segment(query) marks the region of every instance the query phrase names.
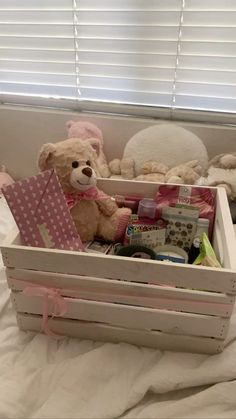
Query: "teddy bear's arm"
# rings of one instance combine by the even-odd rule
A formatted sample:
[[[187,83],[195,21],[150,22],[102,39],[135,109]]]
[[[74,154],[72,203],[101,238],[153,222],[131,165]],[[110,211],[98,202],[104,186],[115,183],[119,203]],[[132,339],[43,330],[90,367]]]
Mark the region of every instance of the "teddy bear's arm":
[[[191,161],[189,162],[188,162],[172,168],[168,171],[165,178],[165,182],[168,183],[184,184],[188,184],[192,185],[195,184],[200,177],[201,168],[197,163],[196,161]]]
[[[118,207],[117,206],[116,202],[111,197],[103,195],[102,199],[95,200],[100,210],[104,215],[109,216],[113,215],[116,211]]]

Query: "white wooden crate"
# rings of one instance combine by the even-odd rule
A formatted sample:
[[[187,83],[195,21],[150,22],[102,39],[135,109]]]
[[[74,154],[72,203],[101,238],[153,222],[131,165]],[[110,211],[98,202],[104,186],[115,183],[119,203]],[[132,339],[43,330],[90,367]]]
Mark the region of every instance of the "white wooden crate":
[[[34,248],[21,245],[18,231],[9,236],[1,248],[7,274],[8,284],[12,291],[12,300],[17,313],[19,327],[24,330],[41,331],[44,300],[43,295],[27,296],[24,292],[25,288],[36,286],[47,287],[58,290],[67,308],[63,318],[51,318],[49,322],[50,329],[56,333],[75,337],[117,342],[122,341],[140,345],[175,350],[214,353],[222,351],[235,301],[236,289],[236,243],[225,191],[219,188],[217,192],[217,204],[213,243],[218,257],[223,265],[222,269],[208,268],[206,267],[136,259],[105,255],[87,254],[69,251]],[[108,194],[139,194],[146,197],[153,197],[158,186],[153,183],[112,180],[99,180],[99,187]],[[53,311],[52,304],[49,304],[49,316]]]

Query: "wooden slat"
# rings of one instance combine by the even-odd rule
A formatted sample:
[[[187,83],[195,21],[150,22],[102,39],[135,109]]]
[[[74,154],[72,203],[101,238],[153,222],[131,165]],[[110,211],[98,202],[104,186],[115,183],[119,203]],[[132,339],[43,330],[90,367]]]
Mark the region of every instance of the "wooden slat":
[[[142,331],[122,328],[106,325],[94,323],[90,323],[73,320],[54,318],[49,321],[51,330],[58,334],[69,336],[82,339],[90,339],[96,341],[113,342],[115,343],[124,342],[136,345],[157,348],[161,350],[166,350],[212,354],[222,352],[224,345],[224,341],[222,340],[178,335],[174,335],[158,332]],[[20,329],[25,330],[29,330],[37,332],[41,331],[42,316],[40,316],[18,313],[17,318]]]
[[[98,179],[98,188],[102,190],[107,194],[111,196],[118,194],[125,195],[137,195],[142,197],[153,198],[156,194],[159,183],[149,182],[138,181],[114,179]]]
[[[225,338],[227,334],[229,323],[228,319],[221,318],[212,316],[183,313],[172,311],[161,310],[125,305],[99,302],[66,298],[64,299],[67,305],[67,311],[64,317],[68,318],[94,322],[95,321],[129,328],[133,328],[163,331],[169,333],[185,335],[213,337],[221,339]],[[43,314],[43,297],[29,297],[20,292],[12,292],[12,299],[15,309],[19,312],[34,314]],[[48,314],[52,316],[52,306]]]
[[[236,270],[236,239],[233,227],[232,219],[225,190],[224,188],[217,188],[216,203],[215,228],[213,236],[213,247],[215,248],[224,267],[229,269]]]
[[[13,291],[22,290],[27,286],[18,281],[23,280],[27,284],[38,284],[49,287],[60,289],[62,295],[70,297],[79,297],[82,299],[131,304],[147,307],[180,311],[184,311],[192,313],[206,314],[215,315],[223,317],[230,317],[234,306],[235,297],[219,293],[191,290],[137,283],[99,278],[84,277],[76,275],[57,274],[53,273],[8,268],[6,272],[9,286]]]
[[[113,279],[119,279],[138,282],[146,282],[187,288],[213,291],[236,294],[236,271],[223,269],[172,263],[149,260],[128,258],[118,256],[87,254],[80,252],[36,248],[14,245],[7,245],[1,249],[5,266],[26,269],[31,269],[41,271],[55,272],[81,275]]]

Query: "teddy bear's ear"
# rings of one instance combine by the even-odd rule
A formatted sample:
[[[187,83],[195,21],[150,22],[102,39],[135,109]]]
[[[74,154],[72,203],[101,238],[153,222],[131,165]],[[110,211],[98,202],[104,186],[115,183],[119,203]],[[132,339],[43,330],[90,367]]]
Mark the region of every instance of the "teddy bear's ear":
[[[69,120],[70,121],[67,121],[66,125],[68,131],[70,128],[71,128],[74,123],[74,121],[73,120]]]
[[[52,156],[56,149],[55,145],[51,143],[47,143],[49,144],[44,144],[39,153],[38,160],[38,167],[39,167],[41,171],[43,171],[49,168],[48,165],[48,161],[51,156]]]
[[[99,139],[95,138],[90,138],[87,140],[95,151],[98,157],[100,154],[101,148],[101,144]]]

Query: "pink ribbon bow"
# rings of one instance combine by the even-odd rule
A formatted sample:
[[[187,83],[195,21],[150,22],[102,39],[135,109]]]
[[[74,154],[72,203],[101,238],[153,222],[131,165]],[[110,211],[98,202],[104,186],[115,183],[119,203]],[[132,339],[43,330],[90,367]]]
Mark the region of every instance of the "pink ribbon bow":
[[[58,339],[63,339],[65,336],[58,335],[51,331],[48,324],[49,320],[49,304],[51,300],[53,304],[52,313],[52,317],[63,317],[67,311],[67,305],[65,299],[61,295],[59,289],[48,288],[41,286],[31,285],[33,286],[27,286],[22,292],[27,296],[39,296],[44,298],[43,314],[42,329],[44,333],[48,336]]]
[[[67,204],[69,208],[70,209],[74,207],[79,201],[84,200],[98,200],[106,198],[106,195],[97,188],[94,186],[93,186],[84,192],[81,192],[75,195],[71,194],[67,194],[66,197]]]

